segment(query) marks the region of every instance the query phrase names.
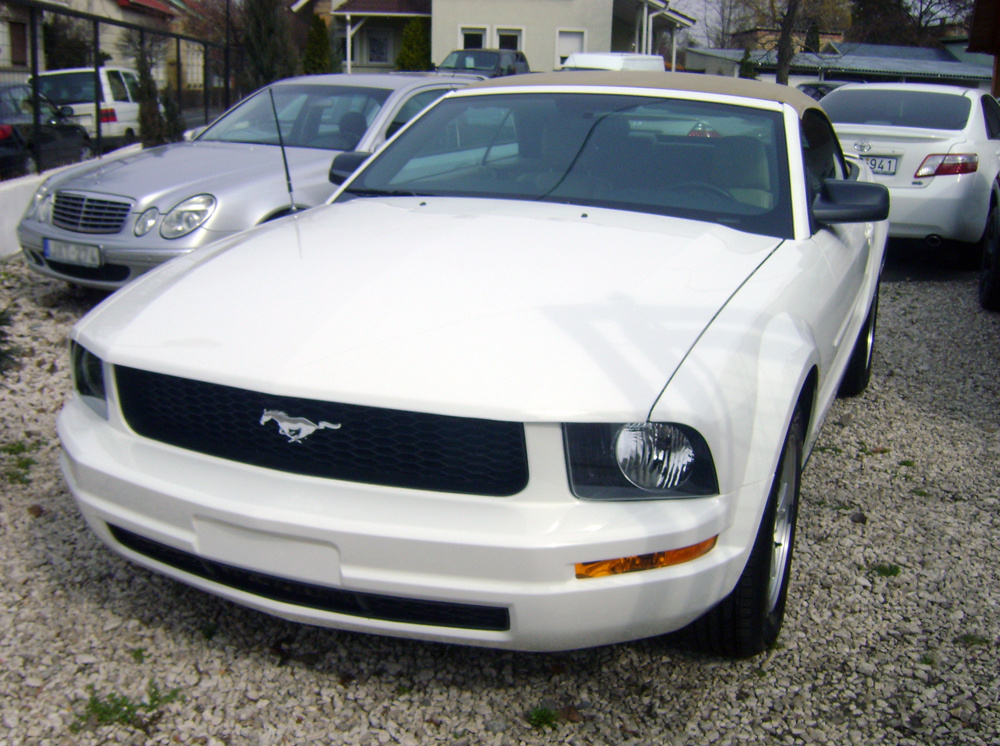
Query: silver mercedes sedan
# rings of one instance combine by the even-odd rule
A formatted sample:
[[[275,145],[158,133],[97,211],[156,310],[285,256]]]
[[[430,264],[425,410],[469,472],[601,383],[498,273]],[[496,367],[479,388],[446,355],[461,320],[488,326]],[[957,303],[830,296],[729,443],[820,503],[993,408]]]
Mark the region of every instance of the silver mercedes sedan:
[[[450,76],[438,74],[343,74],[305,76],[283,80],[264,88],[235,106],[192,140],[146,150],[123,158],[94,162],[53,175],[38,189],[18,227],[19,240],[29,266],[43,274],[101,290],[115,290],[161,263],[226,236],[325,201],[337,188],[328,178],[332,160],[338,152],[373,152],[418,112],[445,93],[479,79],[475,76]]]

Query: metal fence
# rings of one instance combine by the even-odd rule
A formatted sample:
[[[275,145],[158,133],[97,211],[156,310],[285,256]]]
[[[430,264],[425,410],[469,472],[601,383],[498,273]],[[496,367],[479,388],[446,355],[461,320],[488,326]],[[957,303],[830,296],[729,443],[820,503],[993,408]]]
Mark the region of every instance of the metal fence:
[[[41,141],[41,120],[38,102],[38,74],[49,69],[47,61],[56,49],[47,49],[45,28],[59,22],[73,31],[72,40],[78,47],[76,54],[86,60],[85,67],[93,66],[96,83],[99,66],[135,68],[134,50],[140,45],[151,53],[152,75],[161,97],[169,97],[179,112],[185,127],[195,127],[207,123],[239,98],[240,92],[234,88],[234,71],[238,69],[236,47],[165,30],[112,19],[37,0],[0,0],[0,32],[0,63],[0,86],[18,83],[31,83],[34,97],[32,136],[28,141],[36,143]],[[95,149],[100,153],[102,145],[100,86],[94,85]],[[36,154],[36,161],[41,169],[49,166]]]

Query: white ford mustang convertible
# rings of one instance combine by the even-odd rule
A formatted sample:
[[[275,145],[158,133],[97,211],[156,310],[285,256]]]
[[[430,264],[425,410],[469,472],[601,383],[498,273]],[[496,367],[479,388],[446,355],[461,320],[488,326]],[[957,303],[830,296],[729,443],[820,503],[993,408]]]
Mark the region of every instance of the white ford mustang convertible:
[[[726,656],[752,656],[777,638],[785,609],[802,470],[834,396],[863,392],[869,379],[889,201],[862,162],[844,157],[828,119],[813,99],[785,86],[685,74],[571,72],[514,77],[478,84],[441,98],[343,184],[328,205],[292,215],[181,257],[113,295],[75,327],[72,346],[76,393],[58,418],[65,476],[88,522],[107,545],[136,563],[231,600],[293,621],[380,634],[520,650],[564,650],[684,630],[697,645]]]

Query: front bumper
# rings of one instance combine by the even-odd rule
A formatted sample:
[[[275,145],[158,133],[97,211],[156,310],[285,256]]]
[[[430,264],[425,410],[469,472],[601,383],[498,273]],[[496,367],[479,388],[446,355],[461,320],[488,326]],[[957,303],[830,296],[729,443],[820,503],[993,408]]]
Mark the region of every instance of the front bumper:
[[[753,484],[732,495],[698,499],[616,503],[579,501],[569,494],[559,425],[531,425],[525,428],[531,474],[527,489],[510,498],[479,497],[380,487],[291,475],[203,456],[143,439],[98,416],[76,398],[59,415],[65,477],[87,521],[106,544],[133,561],[224,598],[292,621],[395,636],[522,650],[574,649],[658,635],[683,627],[720,601],[737,582],[757,530],[753,515],[759,516],[770,485]],[[574,564],[687,547],[716,535],[719,543],[710,553],[686,564],[604,578],[576,579]],[[383,601],[393,608],[441,610],[458,616],[422,618],[378,611]],[[508,624],[464,622],[466,612],[483,611],[492,619],[508,619]],[[312,601],[323,595],[349,599],[349,606]]]
[[[163,246],[135,246],[123,241],[124,234],[98,235],[74,233],[49,225],[23,220],[16,231],[24,255],[30,267],[39,273],[75,284],[107,291],[117,290],[146,272],[172,259],[186,254],[204,244],[229,234],[214,235],[197,231],[175,242],[163,242]],[[101,265],[97,267],[81,266],[53,261],[44,256],[44,242],[46,238],[71,243],[96,246],[100,249]]]

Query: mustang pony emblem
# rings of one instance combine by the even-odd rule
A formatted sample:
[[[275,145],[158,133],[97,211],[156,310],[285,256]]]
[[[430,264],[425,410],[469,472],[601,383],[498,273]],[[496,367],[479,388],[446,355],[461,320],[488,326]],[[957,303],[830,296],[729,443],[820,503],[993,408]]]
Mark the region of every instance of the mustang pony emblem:
[[[272,419],[276,422],[280,433],[288,438],[289,442],[295,443],[303,440],[318,429],[339,429],[341,424],[336,424],[325,421],[321,421],[317,424],[305,418],[288,416],[285,412],[277,410],[264,410],[259,424],[263,425]]]

